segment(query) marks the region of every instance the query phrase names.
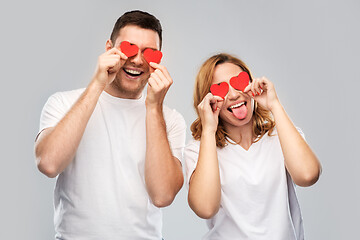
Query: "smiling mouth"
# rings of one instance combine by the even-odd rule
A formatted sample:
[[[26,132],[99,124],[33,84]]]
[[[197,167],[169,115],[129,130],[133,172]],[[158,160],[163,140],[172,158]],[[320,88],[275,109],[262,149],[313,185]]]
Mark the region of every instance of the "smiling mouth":
[[[233,110],[231,109],[242,107],[240,106],[245,105],[246,107],[247,102],[240,102],[242,103],[235,104],[227,108],[227,110],[231,112],[232,114]]]
[[[140,76],[143,72],[141,71],[130,69],[123,68],[124,72],[128,75],[132,77],[136,77]]]

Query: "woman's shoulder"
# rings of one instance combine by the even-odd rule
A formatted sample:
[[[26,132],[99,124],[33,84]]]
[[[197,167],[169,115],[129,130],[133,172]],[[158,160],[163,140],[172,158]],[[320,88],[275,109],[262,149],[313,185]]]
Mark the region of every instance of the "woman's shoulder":
[[[269,138],[274,137],[278,137],[278,133],[276,125],[273,129],[274,130],[270,133],[268,132],[263,136],[271,137]],[[296,129],[300,134],[303,138],[305,138],[305,134],[304,133],[300,127],[295,126]]]

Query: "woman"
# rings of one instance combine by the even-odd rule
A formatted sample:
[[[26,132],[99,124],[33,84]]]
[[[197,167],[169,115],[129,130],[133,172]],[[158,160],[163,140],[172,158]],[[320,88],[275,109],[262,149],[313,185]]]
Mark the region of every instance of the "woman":
[[[293,125],[282,106],[276,94],[273,83],[266,78],[252,78],[250,71],[244,62],[228,54],[218,54],[205,61],[197,75],[194,94],[194,103],[198,116],[191,127],[192,134],[194,138],[186,147],[185,152],[187,179],[189,186],[188,201],[191,208],[199,217],[207,219],[209,230],[203,239],[250,239],[283,240],[304,239],[302,219],[294,188],[294,184],[301,186],[310,186],[318,180],[321,170],[321,166],[317,158],[303,138],[302,132]]]

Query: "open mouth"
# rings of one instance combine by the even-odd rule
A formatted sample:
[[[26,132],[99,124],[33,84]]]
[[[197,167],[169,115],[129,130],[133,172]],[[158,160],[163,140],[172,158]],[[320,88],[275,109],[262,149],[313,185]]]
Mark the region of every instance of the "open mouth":
[[[232,113],[233,113],[233,109],[239,108],[243,105],[245,105],[246,107],[247,102],[240,102],[242,103],[238,103],[231,106],[226,109],[231,112]]]
[[[124,72],[128,75],[132,77],[136,77],[140,76],[143,72],[141,71],[130,69],[123,68]]]

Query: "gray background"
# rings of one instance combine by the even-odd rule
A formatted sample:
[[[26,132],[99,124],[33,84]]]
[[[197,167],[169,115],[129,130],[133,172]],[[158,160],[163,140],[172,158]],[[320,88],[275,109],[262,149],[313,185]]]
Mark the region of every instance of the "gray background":
[[[298,197],[302,208],[307,239],[355,239],[358,234],[360,206],[360,194],[358,184],[359,160],[358,151],[359,119],[358,104],[360,40],[359,25],[360,1],[309,1],[239,1],[119,1],[24,1],[0,2],[1,57],[1,169],[0,239],[30,239],[39,240],[52,239],[54,235],[52,198],[55,180],[47,178],[38,172],[34,163],[33,144],[38,128],[40,112],[47,98],[54,92],[86,87],[94,71],[98,55],[104,51],[106,41],[117,18],[127,10],[140,9],[151,12],[161,20],[164,30],[163,61],[175,81],[166,98],[166,104],[182,113],[189,127],[195,117],[192,105],[192,94],[194,78],[201,63],[212,54],[224,51],[235,54],[244,60],[251,68],[255,76],[266,76],[273,81],[283,105],[296,125],[302,128],[309,143],[322,162],[323,173],[317,185],[307,188],[298,188]],[[185,186],[170,207],[164,209],[164,224],[163,231],[165,239],[199,239],[206,231],[205,222],[195,216],[188,206],[186,200],[187,190]],[[188,140],[192,137],[188,129]]]

